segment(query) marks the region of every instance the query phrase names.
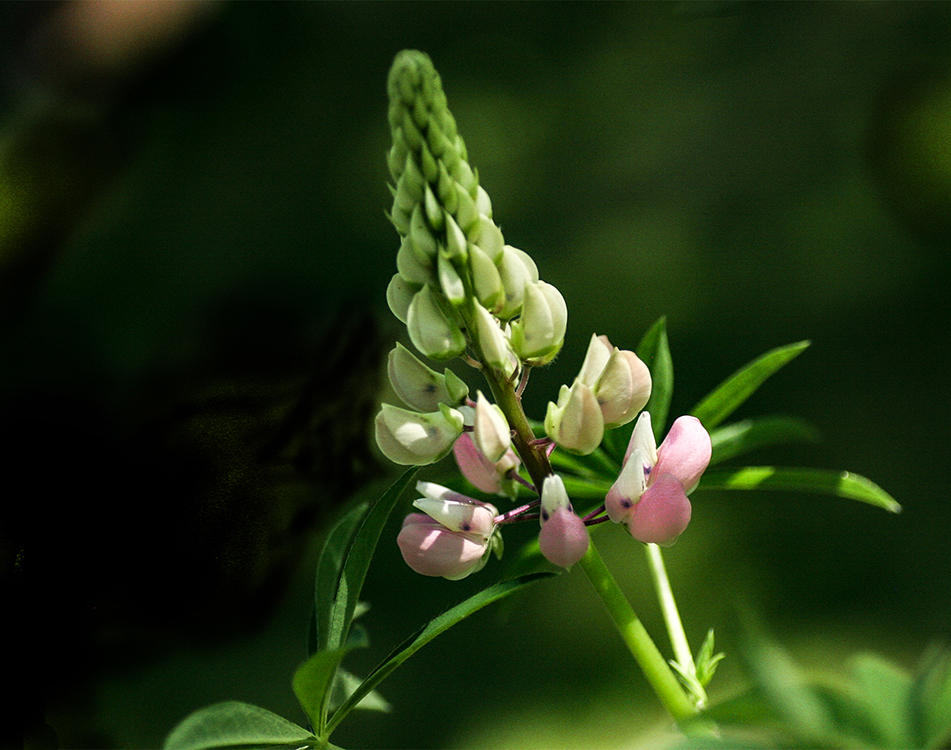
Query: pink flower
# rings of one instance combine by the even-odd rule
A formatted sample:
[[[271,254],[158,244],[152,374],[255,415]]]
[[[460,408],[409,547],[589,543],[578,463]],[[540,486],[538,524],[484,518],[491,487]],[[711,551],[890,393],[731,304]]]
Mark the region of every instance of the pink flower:
[[[675,421],[660,448],[656,448],[648,413],[644,411],[638,419],[629,443],[620,475],[606,496],[605,503],[608,516],[612,521],[625,524],[634,538],[645,543],[656,543],[666,547],[672,545],[689,524],[692,509],[687,496],[697,484],[710,459],[712,448],[709,435],[698,419],[684,415]]]
[[[562,567],[569,568],[581,559],[587,551],[589,544],[588,533],[583,521],[573,512],[563,481],[559,475],[550,475],[545,478],[541,495],[541,500],[539,545],[543,555],[552,563]]]
[[[426,513],[412,513],[405,518],[397,542],[405,562],[415,571],[423,575],[444,577],[450,580],[458,580],[482,569],[498,541],[495,522],[497,511],[494,506],[477,501],[432,483],[418,482],[417,489],[425,496],[414,501],[414,506]]]

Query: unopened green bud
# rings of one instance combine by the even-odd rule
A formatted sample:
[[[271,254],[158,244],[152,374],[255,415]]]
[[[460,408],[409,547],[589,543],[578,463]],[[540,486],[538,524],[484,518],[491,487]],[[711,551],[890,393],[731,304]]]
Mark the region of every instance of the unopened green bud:
[[[398,272],[392,277],[387,289],[386,295],[389,308],[396,318],[405,324],[407,320],[409,307],[415,295],[421,287],[409,281]]]
[[[479,303],[475,303],[476,325],[476,334],[483,364],[489,366],[503,374],[504,378],[510,378],[517,368],[517,360],[510,346],[508,339],[500,327],[498,320]]]
[[[477,191],[475,201],[478,212],[492,218],[492,209],[490,197],[489,197],[487,192],[479,185]]]
[[[422,412],[436,412],[440,403],[456,406],[462,403],[468,394],[468,386],[449,369],[445,369],[445,374],[441,374],[431,369],[401,344],[397,343],[396,347],[388,355],[388,373],[391,384],[399,397],[408,405]]]
[[[454,182],[454,187],[456,195],[456,208],[454,212],[458,225],[466,232],[472,231],[478,221],[479,215],[475,202],[467,189],[460,182]]]
[[[459,356],[466,350],[466,340],[459,326],[444,312],[437,299],[436,294],[430,286],[425,286],[414,295],[408,307],[405,321],[410,338],[416,348],[427,357],[436,360],[444,360]]]
[[[448,253],[444,251],[440,251],[438,259],[438,276],[440,288],[447,299],[454,305],[460,305],[464,303],[466,299],[465,286]]]
[[[422,414],[383,403],[375,422],[376,441],[380,449],[389,460],[402,465],[427,465],[435,462],[449,453],[454,442],[463,431],[464,422],[462,413],[441,403],[437,412]]]
[[[416,251],[414,244],[410,236],[403,238],[397,257],[397,267],[399,274],[406,280],[420,287],[428,283],[433,283],[433,275],[432,263],[424,263],[420,261],[420,256]]]
[[[537,366],[545,364],[553,359],[562,348],[567,322],[567,308],[563,298],[555,287],[542,281],[531,284],[526,283],[520,319],[512,323],[512,346],[519,358],[527,364]]]
[[[468,255],[466,235],[451,215],[446,215],[446,252],[450,258],[465,261]]]
[[[501,231],[495,223],[484,213],[479,215],[478,220],[468,234],[470,241],[477,246],[495,263],[499,263],[502,259],[504,247],[504,239]]]
[[[422,204],[416,204],[411,216],[408,235],[412,242],[413,248],[421,264],[434,266],[437,252],[437,242],[430,229],[424,216]]]
[[[491,312],[498,312],[505,300],[505,292],[498,269],[490,257],[479,246],[471,245],[469,249],[469,259],[473,285],[476,296],[480,303]]]
[[[538,275],[537,268],[527,253],[505,244],[498,267],[505,292],[505,302],[503,308],[498,314],[501,319],[506,320],[515,316],[521,311],[526,284],[538,282]]]
[[[546,433],[558,446],[575,454],[587,455],[593,452],[601,443],[604,431],[604,423],[599,404],[588,386],[577,378],[571,388],[562,385],[557,403],[549,402],[544,423]]]
[[[500,408],[495,404],[491,404],[480,391],[477,395],[474,422],[473,440],[477,448],[490,462],[495,463],[501,460],[510,447],[511,443],[511,431],[504,415]]]

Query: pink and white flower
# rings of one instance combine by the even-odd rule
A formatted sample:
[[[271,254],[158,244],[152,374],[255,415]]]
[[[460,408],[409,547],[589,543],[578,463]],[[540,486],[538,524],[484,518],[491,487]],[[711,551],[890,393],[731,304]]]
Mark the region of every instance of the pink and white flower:
[[[691,515],[691,506],[687,496],[697,485],[711,458],[712,447],[709,435],[697,418],[683,415],[675,421],[660,448],[656,447],[648,412],[643,412],[636,423],[625,456],[621,472],[605,499],[606,512],[612,521],[625,524],[634,538],[642,542],[670,546],[688,526]]]

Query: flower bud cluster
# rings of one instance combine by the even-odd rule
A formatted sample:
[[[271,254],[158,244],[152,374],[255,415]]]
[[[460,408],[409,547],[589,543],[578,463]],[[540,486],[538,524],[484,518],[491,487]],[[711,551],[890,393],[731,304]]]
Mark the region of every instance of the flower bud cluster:
[[[491,201],[468,162],[466,147],[449,110],[438,74],[426,54],[408,49],[397,55],[388,79],[389,121],[394,142],[388,154],[389,170],[394,182],[390,217],[401,237],[397,268],[386,293],[393,314],[406,325],[412,343],[423,355],[438,361],[461,356],[471,347],[482,364],[511,379],[522,365],[543,365],[557,354],[563,343],[567,320],[566,304],[557,289],[539,279],[537,267],[527,254],[505,243],[501,231],[492,218]]]
[[[539,550],[553,564],[570,569],[589,549],[588,525],[610,520],[625,525],[633,537],[645,543],[672,544],[689,523],[692,508],[687,497],[711,459],[710,437],[696,418],[678,418],[660,448],[656,448],[646,407],[651,393],[651,372],[634,352],[616,348],[606,336],[592,335],[581,369],[570,386],[562,386],[555,402],[549,403],[543,423],[547,438],[536,439],[519,402],[530,367],[548,364],[563,347],[568,311],[559,290],[541,279],[531,256],[507,244],[492,217],[492,205],[469,161],[438,76],[427,55],[407,50],[397,55],[388,79],[389,119],[393,141],[387,160],[394,184],[390,217],[401,238],[396,271],[386,292],[390,309],[406,326],[412,344],[426,357],[437,362],[463,356],[484,371],[505,412],[478,390],[472,401],[467,385],[449,370],[437,372],[400,344],[389,354],[388,373],[393,389],[408,408],[384,404],[376,420],[376,442],[389,460],[406,465],[428,465],[452,452],[464,477],[480,492],[516,498],[519,485],[528,485],[539,498],[500,516],[496,507],[428,482],[417,483],[418,497],[397,538],[406,564],[421,574],[457,580],[483,568],[491,552],[501,551],[500,525],[517,520],[539,519]],[[602,442],[605,431],[630,423],[640,412],[619,475],[600,508],[582,518],[575,513],[563,479],[552,472],[548,454],[556,447],[581,455],[592,454]],[[517,474],[522,459],[534,484]]]

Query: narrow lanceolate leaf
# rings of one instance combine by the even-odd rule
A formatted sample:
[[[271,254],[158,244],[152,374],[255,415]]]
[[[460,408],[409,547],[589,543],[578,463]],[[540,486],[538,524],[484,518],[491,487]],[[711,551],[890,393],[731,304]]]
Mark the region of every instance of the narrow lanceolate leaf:
[[[728,378],[697,404],[691,413],[699,419],[708,430],[717,426],[757,390],[764,381],[808,347],[810,341],[803,341],[771,350],[742,368]]]
[[[328,620],[328,634],[323,647],[332,650],[338,649],[345,644],[360,593],[381,532],[398,500],[415,475],[417,468],[413,467],[404,473],[361,519],[341,567]]]
[[[705,472],[697,489],[784,490],[827,494],[868,503],[894,513],[900,512],[901,506],[886,492],[865,477],[845,471],[804,468],[781,468],[766,466],[752,467],[711,469]]]
[[[309,731],[263,708],[236,701],[229,701],[212,705],[191,714],[173,729],[166,739],[163,747],[167,750],[212,750],[218,748],[251,747],[259,748],[282,747],[320,747],[316,737]]]
[[[657,320],[643,337],[636,350],[638,357],[647,364],[651,372],[652,386],[651,395],[644,409],[650,413],[655,440],[659,444],[665,432],[668,413],[673,391],[673,364],[668,342],[665,316]]]
[[[494,602],[511,595],[540,579],[551,577],[552,573],[538,573],[498,583],[474,595],[432,620],[417,633],[402,644],[368,676],[334,715],[328,725],[328,733],[332,731],[347,714],[357,706],[364,696],[374,689],[399,666],[425,645],[436,637],[478,610]]]
[[[359,524],[369,507],[369,503],[361,503],[339,519],[327,536],[318,561],[315,583],[315,605],[316,637],[312,651],[327,649],[330,631],[330,620],[339,585],[341,570]]]
[[[772,416],[749,419],[722,426],[710,432],[712,447],[711,465],[727,460],[754,450],[780,444],[808,442],[818,442],[819,433],[807,423],[797,418],[784,416]]]

